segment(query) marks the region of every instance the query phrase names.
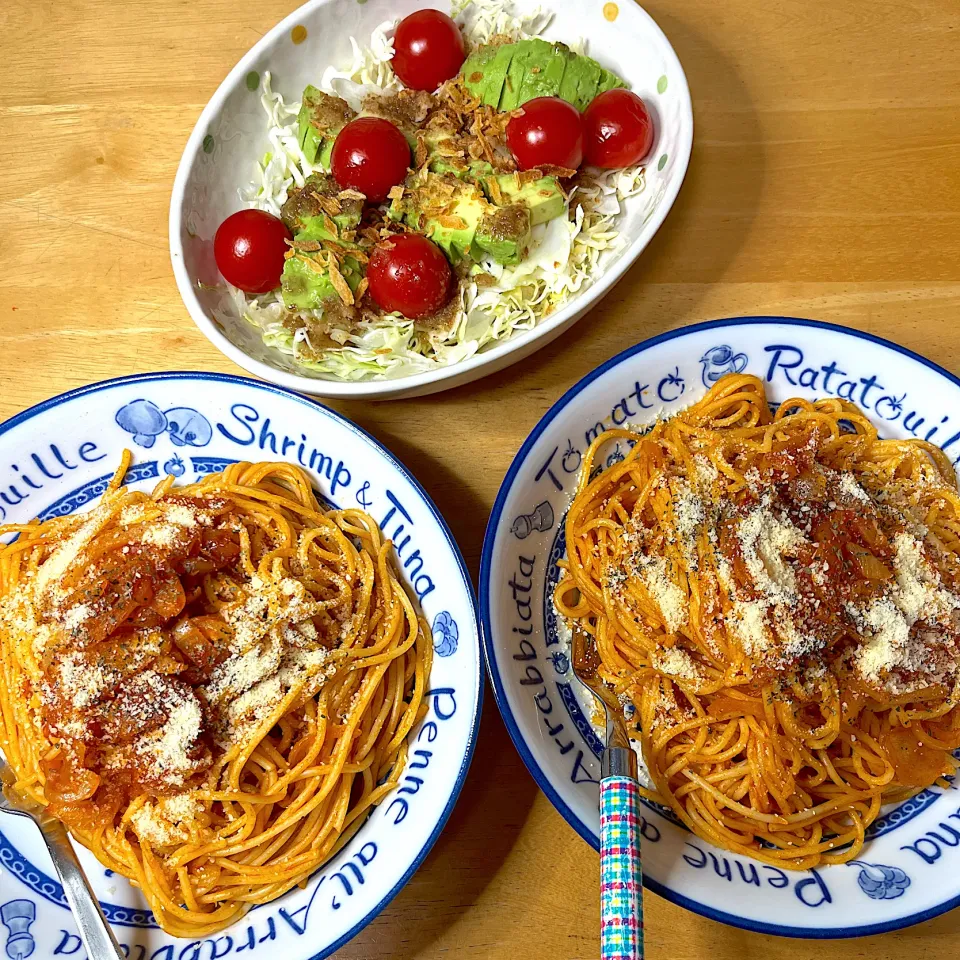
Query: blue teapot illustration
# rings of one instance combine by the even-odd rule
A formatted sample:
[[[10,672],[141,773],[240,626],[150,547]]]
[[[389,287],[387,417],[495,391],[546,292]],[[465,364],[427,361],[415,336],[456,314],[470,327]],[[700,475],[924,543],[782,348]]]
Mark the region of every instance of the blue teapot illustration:
[[[712,347],[705,352],[700,361],[703,365],[702,374],[702,380],[705,386],[709,389],[723,376],[730,373],[741,373],[745,368],[748,362],[748,356],[743,353],[734,353],[730,346],[725,344]]]
[[[535,507],[532,513],[518,516],[514,521],[511,530],[518,539],[526,539],[533,531],[543,532],[552,528],[555,518],[551,503],[544,501]]]

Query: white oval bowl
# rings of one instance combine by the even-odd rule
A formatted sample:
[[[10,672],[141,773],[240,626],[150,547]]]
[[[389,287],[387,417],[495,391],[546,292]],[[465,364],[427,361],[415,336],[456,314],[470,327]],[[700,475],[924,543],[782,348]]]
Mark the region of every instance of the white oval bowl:
[[[460,553],[441,515],[413,476],[377,441],[337,413],[295,394],[247,378],[205,373],[157,373],[105,381],[50,399],[0,424],[0,524],[87,510],[103,491],[125,448],[135,452],[128,480],[137,489],[151,489],[167,471],[188,482],[238,460],[284,460],[305,466],[319,492],[339,506],[363,506],[395,542],[402,574],[421,599],[424,616],[437,624],[427,717],[410,733],[411,756],[398,789],[384,799],[346,846],[313,874],[307,884],[253,910],[222,933],[195,941],[173,938],[157,927],[142,895],[126,879],[110,874],[88,850],[78,846],[79,857],[127,956],[151,960],[210,957],[315,960],[328,956],[372,920],[411,877],[441,832],[464,782],[476,740],[482,696],[482,674],[473,590]],[[11,957],[83,956],[73,921],[37,829],[24,819],[7,816],[0,825],[0,866],[3,870],[0,939]],[[162,414],[143,433],[130,432],[136,422],[117,412],[147,400]],[[178,418],[165,416],[174,407]]]
[[[581,454],[599,430],[627,422],[639,426],[694,403],[722,373],[745,371],[763,378],[771,401],[839,395],[858,403],[886,437],[927,437],[960,461],[960,379],[906,349],[876,337],[834,325],[787,318],[743,318],[702,323],[652,338],[610,359],[571,388],[541,419],[517,454],[500,489],[485,535],[479,588],[482,638],[495,695],[509,732],[531,773],[559,812],[594,848],[599,846],[598,784],[601,742],[588,718],[590,708],[573,680],[568,643],[552,605],[552,589],[565,548],[563,519],[575,489]],[[644,802],[642,855],[645,886],[668,899],[715,920],[754,931],[803,938],[856,937],[906,927],[960,905],[960,824],[956,791],[934,788],[886,809],[868,832],[869,840],[857,861],[800,872],[781,870],[720,849],[687,832],[668,809]]]
[[[311,0],[274,27],[233,68],[202,112],[184,150],[171,194],[169,233],[172,264],[181,296],[195,324],[221,352],[245,369],[270,382],[318,397],[385,399],[423,395],[467,383],[519,361],[559,336],[604,296],[634,262],[656,233],[678,194],[691,155],[693,119],[689,89],[681,65],[668,40],[650,16],[631,0],[612,5],[600,0],[553,4],[553,19],[543,36],[567,42],[585,36],[591,54],[627,80],[650,107],[656,130],[645,192],[627,201],[619,226],[627,243],[592,285],[530,330],[496,344],[459,364],[402,378],[351,382],[321,378],[295,365],[292,358],[264,345],[258,330],[222,304],[222,293],[206,286],[222,283],[213,258],[213,237],[222,219],[244,206],[237,192],[250,181],[255,163],[267,149],[266,123],[258,92],[246,86],[247,74],[271,71],[274,89],[296,102],[307,83],[317,83],[325,67],[350,62],[350,35],[365,44],[374,28],[386,20],[399,19],[424,5],[414,0]],[[296,45],[290,36],[294,27],[306,27],[306,38]],[[515,0],[517,10],[541,6],[533,0]],[[619,9],[614,23],[604,17],[604,6]]]

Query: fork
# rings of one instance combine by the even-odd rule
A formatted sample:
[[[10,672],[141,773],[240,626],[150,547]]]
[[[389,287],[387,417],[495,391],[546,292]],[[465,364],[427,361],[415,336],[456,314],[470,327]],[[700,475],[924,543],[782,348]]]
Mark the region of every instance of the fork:
[[[601,760],[600,801],[601,937],[601,960],[643,960],[644,952],[639,800],[637,773],[637,758],[630,744],[619,701],[597,673],[600,662],[594,639],[582,628],[575,624],[573,631],[572,658],[574,676],[602,705],[605,715],[604,749]]]
[[[39,828],[60,880],[89,960],[123,960],[124,955],[107,922],[80,863],[63,824],[34,801],[18,796],[12,788],[13,775],[8,765],[0,757],[0,779],[4,785],[0,797],[0,812],[24,817],[33,821]]]

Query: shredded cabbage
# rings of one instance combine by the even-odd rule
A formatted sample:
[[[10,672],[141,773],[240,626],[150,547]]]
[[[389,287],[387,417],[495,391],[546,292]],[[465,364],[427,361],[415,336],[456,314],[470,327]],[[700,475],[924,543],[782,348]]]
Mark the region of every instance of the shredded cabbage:
[[[276,291],[256,298],[230,287],[231,300],[242,317],[259,328],[265,344],[295,358],[297,364],[324,377],[348,381],[403,377],[462,362],[492,344],[531,329],[602,274],[607,259],[623,248],[623,240],[616,225],[625,201],[645,190],[644,167],[640,164],[620,171],[593,170],[568,198],[568,214],[535,227],[529,257],[513,268],[485,260],[474,268],[473,280],[463,284],[459,314],[451,331],[428,335],[416,330],[413,322],[399,315],[388,315],[343,335],[343,347],[315,352],[306,323],[293,334],[283,320],[288,315]],[[278,216],[291,188],[322,167],[310,165],[299,146],[297,123],[300,102],[287,102],[272,87],[272,76],[264,73],[261,101],[267,117],[270,148],[255,166],[253,180],[239,192],[243,202]],[[351,37],[352,61],[342,68],[327,67],[318,86],[326,92],[342,97],[357,111],[366,94],[395,92],[402,88],[391,67],[395,21],[385,21],[374,30],[366,48]],[[498,33],[518,39],[539,33],[549,24],[552,15],[537,8],[518,15],[508,0],[453,0],[451,10],[470,45],[479,45]],[[568,44],[582,53],[583,41]],[[572,220],[568,215],[571,202],[575,206]]]

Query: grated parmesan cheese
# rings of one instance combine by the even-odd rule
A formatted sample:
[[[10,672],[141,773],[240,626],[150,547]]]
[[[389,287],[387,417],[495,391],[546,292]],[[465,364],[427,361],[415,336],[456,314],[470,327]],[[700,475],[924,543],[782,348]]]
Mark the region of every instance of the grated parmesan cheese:
[[[641,570],[641,577],[651,596],[660,609],[663,620],[669,632],[675,632],[688,621],[687,598],[684,591],[669,577],[666,558],[662,557],[650,558],[645,557],[640,560]]]
[[[695,662],[687,651],[679,646],[655,652],[651,660],[651,665],[660,672],[667,675],[684,679],[692,680],[700,678],[700,672]]]

